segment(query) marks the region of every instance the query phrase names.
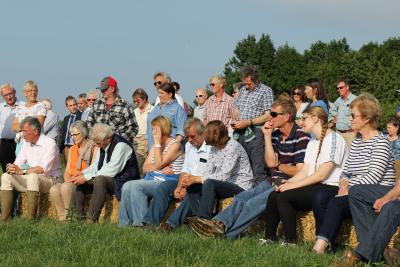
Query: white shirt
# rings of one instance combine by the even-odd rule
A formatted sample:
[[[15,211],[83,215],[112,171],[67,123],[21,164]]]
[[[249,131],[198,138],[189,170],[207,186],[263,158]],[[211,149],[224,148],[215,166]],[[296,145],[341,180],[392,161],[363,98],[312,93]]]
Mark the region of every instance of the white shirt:
[[[335,165],[335,167],[331,174],[321,183],[335,186],[339,186],[339,180],[345,164],[347,157],[348,149],[345,141],[342,136],[335,132],[331,132],[326,135],[323,141],[320,152],[317,162],[317,170],[320,165],[326,162],[333,162]],[[317,155],[320,141],[314,138],[310,140],[307,146],[305,154],[304,162],[308,167],[308,176],[314,174],[315,170],[315,162]]]
[[[135,108],[134,111],[134,112],[139,129],[137,136],[144,135],[146,134],[147,128],[147,118],[148,114],[152,111],[153,107],[150,103],[147,103],[147,105],[144,112],[142,113],[141,113],[139,108]]]
[[[91,110],[89,106],[87,109],[82,112],[81,119],[82,121],[86,121],[90,112],[90,111]]]
[[[187,142],[185,146],[185,157],[183,165],[181,172],[185,172],[195,176],[204,176],[207,172],[207,163],[211,149],[211,146],[207,145],[206,146],[205,140],[200,148],[198,148]]]
[[[109,162],[106,162],[107,157],[110,145],[105,148],[105,155],[102,167],[99,171],[98,169],[98,165],[100,157],[100,150],[96,155],[95,161],[87,168],[81,172],[84,174],[84,178],[88,181],[97,176],[101,176],[114,177],[123,170],[132,153],[132,150],[130,146],[120,141],[114,148],[114,149]]]
[[[205,105],[203,104],[204,105],[199,105],[194,108],[194,113],[193,117],[200,119],[202,122],[204,118]]]
[[[180,106],[184,109],[184,103],[183,99],[180,95],[176,94],[175,93],[175,98]],[[157,97],[154,105],[155,107],[160,101],[159,97]]]
[[[24,141],[23,142],[21,150],[16,159],[14,163],[21,168],[26,162],[30,167],[41,167],[44,171],[42,175],[57,178],[61,178],[61,170],[59,154],[59,150],[56,143],[53,139],[42,134],[39,138],[35,145],[28,142]]]
[[[24,105],[25,103],[21,101],[16,101],[13,107],[9,106],[6,102],[1,103],[0,106],[0,138],[5,139],[14,139],[16,134],[12,129],[12,125],[17,109],[17,107]]]

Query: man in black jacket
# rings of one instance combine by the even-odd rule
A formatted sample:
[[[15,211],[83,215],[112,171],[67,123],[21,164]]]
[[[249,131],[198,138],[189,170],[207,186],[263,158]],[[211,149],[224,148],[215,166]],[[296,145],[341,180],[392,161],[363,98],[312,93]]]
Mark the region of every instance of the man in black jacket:
[[[60,152],[64,150],[64,154],[66,161],[68,157],[69,148],[74,144],[71,136],[69,130],[70,126],[77,120],[80,120],[81,118],[82,113],[77,109],[77,104],[76,99],[72,96],[67,96],[65,100],[65,104],[67,109],[70,113],[68,115],[64,117],[61,135],[60,136],[60,140],[59,144],[60,148]]]
[[[121,189],[124,183],[130,180],[136,179],[140,179],[138,166],[133,146],[129,141],[117,134],[114,134],[110,126],[102,123],[98,123],[91,129],[91,137],[100,149],[96,156],[95,161],[86,169],[82,171],[82,173],[72,177],[71,181],[78,186],[72,196],[72,200],[79,217],[83,217],[83,205],[86,194],[92,194],[89,205],[88,218],[95,222],[98,220],[101,210],[104,205],[107,194],[113,195],[114,193],[119,202],[121,195]]]

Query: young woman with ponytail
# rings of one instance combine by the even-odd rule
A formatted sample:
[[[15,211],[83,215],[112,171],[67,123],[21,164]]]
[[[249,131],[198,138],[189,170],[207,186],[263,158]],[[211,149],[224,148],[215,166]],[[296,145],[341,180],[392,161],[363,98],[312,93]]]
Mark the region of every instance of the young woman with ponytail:
[[[303,117],[304,131],[313,134],[314,138],[309,142],[305,152],[304,164],[301,170],[293,177],[278,187],[275,192],[271,193],[267,202],[266,214],[267,214],[265,237],[268,240],[273,241],[277,240],[276,231],[280,221],[282,221],[285,238],[285,243],[294,244],[297,242],[296,226],[296,215],[297,211],[311,211],[313,195],[320,190],[328,190],[331,188],[338,188],[340,175],[343,169],[347,153],[346,141],[338,134],[328,128],[328,114],[320,107],[315,106],[309,107],[303,112]]]

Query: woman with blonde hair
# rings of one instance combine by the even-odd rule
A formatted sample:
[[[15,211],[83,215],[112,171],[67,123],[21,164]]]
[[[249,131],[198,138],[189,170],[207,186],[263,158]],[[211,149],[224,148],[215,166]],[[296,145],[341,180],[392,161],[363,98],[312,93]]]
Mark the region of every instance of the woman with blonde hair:
[[[378,131],[378,123],[382,113],[378,100],[370,94],[365,93],[360,95],[350,104],[351,114],[351,129],[359,134],[352,143],[347,160],[340,178],[339,187],[329,191],[321,191],[316,194],[313,201],[314,211],[316,222],[317,239],[313,249],[317,253],[323,253],[329,248],[333,246],[343,220],[351,217],[350,207],[348,194],[350,189],[355,185],[376,185],[391,186],[395,184],[394,165],[390,142],[385,134]]]
[[[312,201],[314,193],[326,188],[337,187],[340,175],[343,169],[347,151],[346,143],[341,136],[328,128],[328,115],[321,107],[308,107],[303,113],[303,117],[304,131],[313,135],[315,137],[308,143],[305,154],[304,163],[301,170],[294,176],[281,185],[276,187],[276,191],[271,193],[267,202],[266,213],[267,215],[265,237],[267,241],[263,243],[277,240],[276,231],[280,221],[282,221],[286,243],[293,244],[297,243],[296,224],[296,215],[297,211],[308,211],[312,210]]]
[[[50,200],[55,206],[58,218],[60,221],[64,221],[67,217],[70,206],[72,192],[76,186],[70,182],[71,177],[81,173],[85,169],[93,162],[96,154],[98,152],[98,148],[92,140],[88,139],[89,131],[85,122],[78,120],[71,125],[69,130],[74,144],[70,149],[67,160],[64,176],[64,183],[58,183],[52,186],[49,193]]]

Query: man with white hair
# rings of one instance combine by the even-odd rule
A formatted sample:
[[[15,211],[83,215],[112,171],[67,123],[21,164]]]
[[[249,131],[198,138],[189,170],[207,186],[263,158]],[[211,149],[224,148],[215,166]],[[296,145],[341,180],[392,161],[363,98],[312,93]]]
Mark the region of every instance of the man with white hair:
[[[62,182],[61,169],[59,155],[59,151],[55,141],[41,133],[42,125],[36,117],[27,116],[20,124],[20,127],[27,145],[24,145],[20,151],[14,163],[7,164],[7,172],[2,175],[1,180],[1,202],[2,220],[7,221],[11,214],[13,208],[14,190],[21,192],[26,192],[27,204],[28,218],[35,219],[37,213],[39,193],[48,193],[51,186],[58,182]],[[24,164],[28,164],[30,167],[26,168]]]
[[[107,194],[114,195],[120,202],[121,194],[121,189],[124,183],[130,180],[140,179],[138,165],[132,144],[120,135],[113,133],[112,129],[109,125],[101,123],[96,123],[92,129],[90,135],[91,139],[95,142],[100,149],[93,163],[79,174],[71,178],[71,182],[77,185],[76,189],[73,193],[72,200],[79,217],[84,218],[83,209],[84,200],[86,194],[92,194],[89,205],[88,219],[97,222],[102,208],[105,202]]]
[[[12,124],[15,114],[17,108],[25,103],[21,101],[17,101],[16,95],[16,91],[11,84],[8,83],[0,86],[1,95],[5,101],[5,102],[0,103],[0,160],[0,164],[4,173],[6,170],[6,164],[14,162],[15,158],[15,154],[16,144],[14,140],[16,135],[12,128]]]
[[[172,82],[171,78],[168,73],[162,72],[158,72],[153,75],[155,90],[156,88],[157,97],[155,101],[154,106],[156,106],[160,101],[158,94],[159,93],[158,91],[161,85],[165,83],[170,83]],[[175,94],[175,98],[180,106],[183,108],[184,108],[184,102],[182,98],[179,94]]]
[[[204,115],[205,105],[204,105],[207,100],[208,96],[207,91],[205,88],[198,88],[196,91],[196,96],[195,102],[196,100],[197,105],[194,109],[194,117],[196,118],[200,118],[198,119],[203,120]]]
[[[43,129],[43,134],[55,140],[57,140],[58,135],[59,131],[59,118],[58,114],[53,111],[52,108],[52,103],[50,99],[46,98],[41,101],[47,111],[47,114],[44,122]]]

